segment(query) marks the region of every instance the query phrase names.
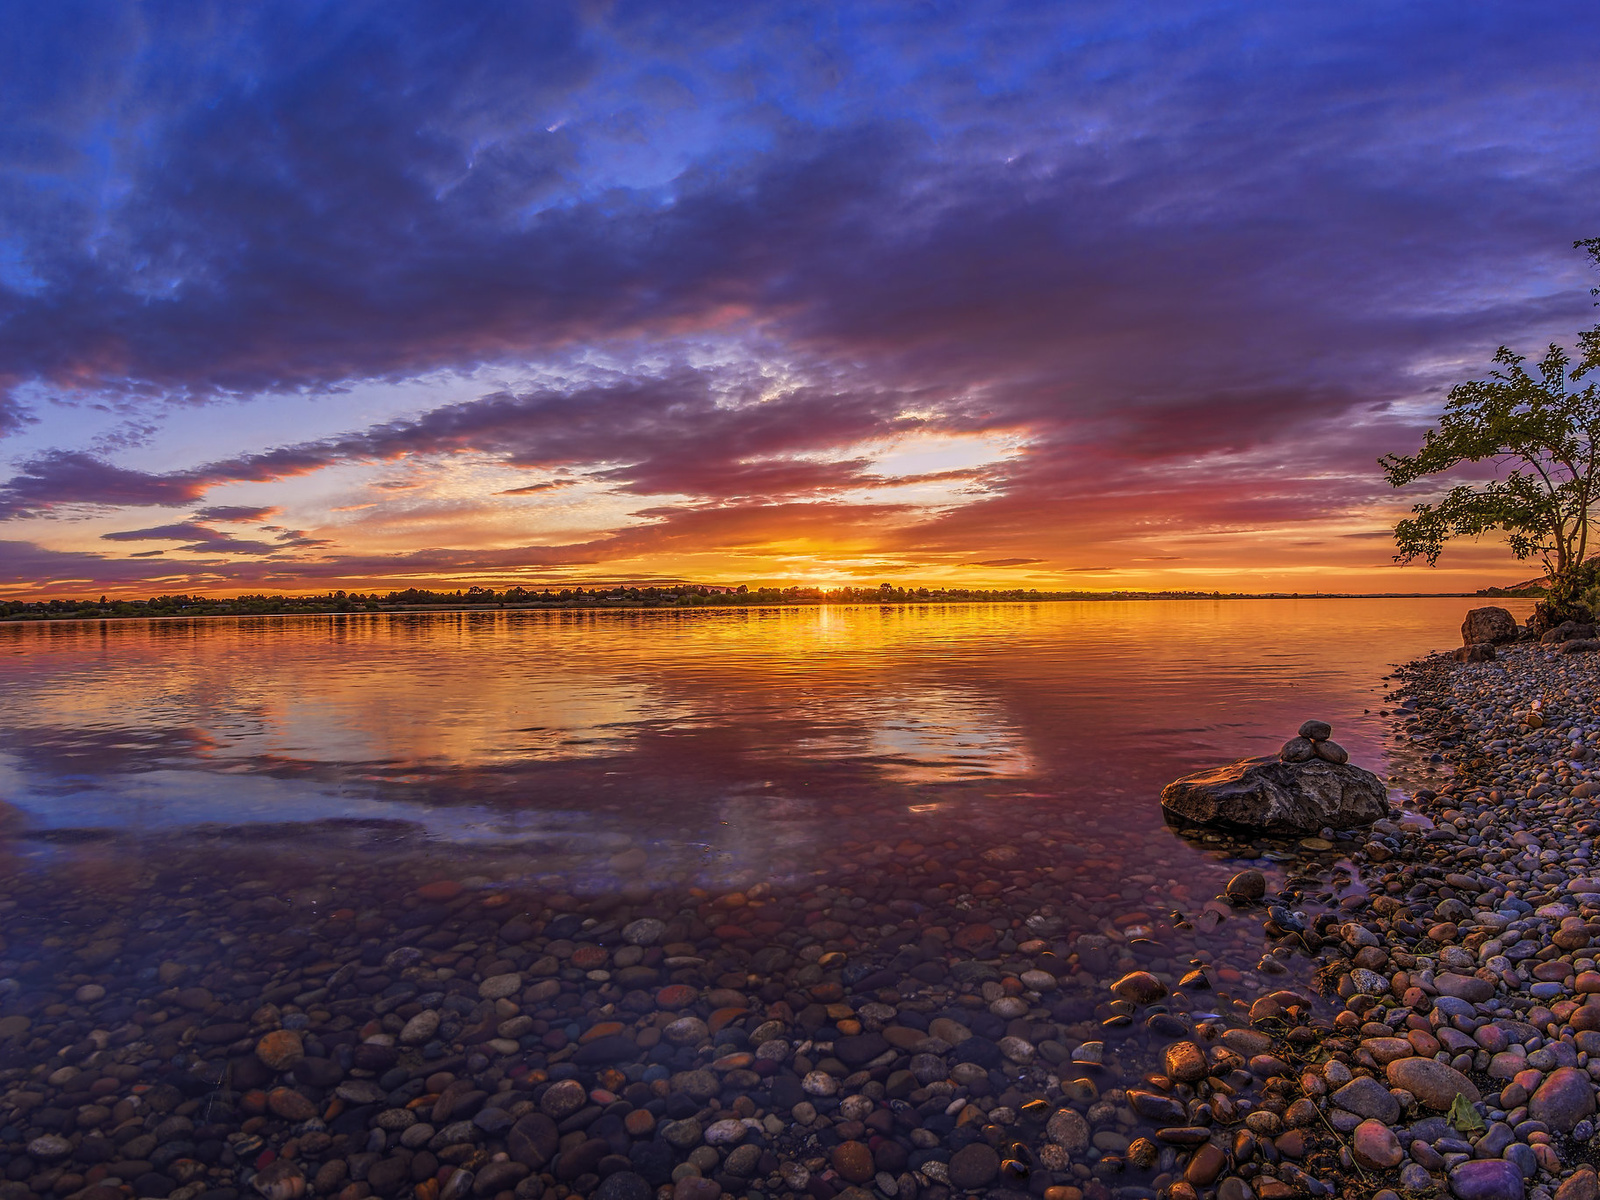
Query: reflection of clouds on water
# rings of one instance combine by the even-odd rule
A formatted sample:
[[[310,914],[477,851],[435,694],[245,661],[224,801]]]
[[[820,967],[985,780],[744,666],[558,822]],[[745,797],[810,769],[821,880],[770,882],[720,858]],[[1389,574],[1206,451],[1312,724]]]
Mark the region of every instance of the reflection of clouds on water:
[[[979,834],[1023,809],[1085,817],[1100,810],[1155,828],[1160,785],[1201,765],[1271,748],[1306,716],[1326,717],[1357,761],[1378,759],[1387,722],[1375,714],[1385,663],[1427,648],[1459,624],[1462,601],[1189,602],[762,609],[687,613],[458,613],[0,627],[8,705],[0,713],[0,794],[46,826],[148,831],[225,822],[247,826],[340,818],[393,821],[425,844],[507,848],[543,859],[588,836],[597,854],[617,832],[659,841],[667,858],[733,874],[761,856],[802,859],[844,825],[896,819]]]
[[[924,783],[956,778],[1026,776],[1035,768],[1020,731],[1013,728],[1002,710],[979,694],[950,688],[927,687],[878,705],[882,717],[866,734],[870,753],[883,758],[883,774],[898,783]]]

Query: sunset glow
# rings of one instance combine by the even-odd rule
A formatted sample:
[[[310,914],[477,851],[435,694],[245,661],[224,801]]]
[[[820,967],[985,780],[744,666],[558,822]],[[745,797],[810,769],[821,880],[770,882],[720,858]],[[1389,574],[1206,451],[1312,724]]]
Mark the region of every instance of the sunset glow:
[[[1031,5],[698,8],[605,4],[469,8],[405,4],[229,6],[188,27],[123,16],[87,24],[52,5],[12,14],[7,182],[0,194],[0,593],[8,596],[562,585],[611,581],[1265,591],[1442,591],[1511,583],[1539,573],[1492,541],[1451,547],[1438,569],[1395,566],[1389,529],[1427,490],[1394,494],[1375,466],[1380,453],[1413,449],[1451,384],[1480,374],[1501,341],[1532,354],[1594,319],[1577,238],[1594,235],[1600,101],[1586,7]]]

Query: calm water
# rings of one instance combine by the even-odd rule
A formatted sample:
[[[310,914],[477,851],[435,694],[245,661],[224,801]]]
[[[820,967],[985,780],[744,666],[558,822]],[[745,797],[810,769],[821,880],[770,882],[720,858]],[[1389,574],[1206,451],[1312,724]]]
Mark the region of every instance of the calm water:
[[[37,1077],[99,1029],[133,1036],[115,1076],[52,1072],[53,1111],[72,1117],[89,1098],[167,1081],[171,1096],[205,1096],[206,1136],[218,1154],[247,1110],[246,1080],[267,1081],[244,1022],[294,1025],[339,1077],[371,1039],[433,1009],[442,1035],[395,1069],[418,1086],[442,1055],[486,1089],[532,1088],[557,1069],[599,1086],[575,1047],[603,1024],[628,1032],[605,1088],[666,1080],[745,1038],[771,1016],[805,1037],[778,1075],[728,1074],[742,1100],[799,1122],[800,1078],[871,1021],[926,1027],[940,1014],[984,1030],[995,1061],[958,1099],[1076,1102],[1162,1071],[1166,1045],[1202,1020],[1244,1024],[1257,998],[1286,986],[1314,992],[1314,961],[1259,908],[1218,899],[1226,879],[1248,862],[1309,922],[1364,883],[1341,842],[1179,835],[1162,823],[1157,795],[1168,780],[1207,764],[1273,750],[1309,716],[1329,720],[1357,763],[1426,776],[1428,765],[1384,760],[1383,678],[1389,665],[1453,643],[1467,600],[1153,603],[661,613],[495,613],[0,626],[0,1070]],[[461,1022],[486,1016],[477,980],[528,971],[518,1027],[486,1043]],[[1128,1139],[1108,1128],[1093,1169],[1150,1196],[1184,1164],[1172,1145],[1143,1168],[1116,1157]],[[659,1017],[757,1009],[701,1048],[660,1043]],[[1109,1002],[1113,979],[1138,967],[1175,989],[1150,1013]],[[29,1176],[35,1194],[69,1194],[88,1178],[51,1169]],[[0,1164],[11,1172],[32,1132],[0,1123]],[[667,945],[622,947],[622,929],[651,916]],[[999,1067],[1003,1034],[1037,1046],[1038,1063]],[[1038,1182],[1088,1179],[1091,1168],[1059,1159]],[[223,1159],[207,1178],[233,1186],[252,1168]],[[783,1154],[811,1155],[810,1133],[785,1131]],[[356,1108],[352,1128],[370,1146],[369,1108]]]
[[[34,855],[111,839],[131,853],[171,838],[334,840],[339,847],[447,855],[513,849],[529,863],[576,865],[633,842],[651,846],[658,870],[785,874],[846,833],[919,836],[933,828],[995,842],[1026,826],[1094,819],[1140,839],[1164,837],[1156,798],[1164,782],[1208,764],[1275,749],[1307,716],[1329,720],[1356,762],[1383,771],[1382,679],[1389,665],[1453,644],[1468,599],[1096,603],[980,606],[815,608],[712,612],[507,612],[0,625],[0,795]]]

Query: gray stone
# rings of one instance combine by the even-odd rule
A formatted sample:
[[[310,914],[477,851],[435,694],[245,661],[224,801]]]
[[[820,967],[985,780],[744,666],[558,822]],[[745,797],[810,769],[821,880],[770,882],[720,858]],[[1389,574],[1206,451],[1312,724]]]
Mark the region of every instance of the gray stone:
[[[623,940],[631,945],[650,946],[659,942],[666,929],[665,923],[658,919],[646,917],[635,920],[627,924],[622,931]]]
[[[1332,1102],[1338,1107],[1365,1118],[1373,1118],[1388,1124],[1396,1123],[1400,1114],[1400,1105],[1390,1090],[1374,1078],[1365,1076],[1356,1078],[1333,1093]]]
[[[1087,1152],[1090,1136],[1090,1128],[1084,1117],[1071,1108],[1062,1108],[1051,1116],[1046,1128],[1046,1134],[1050,1141],[1064,1147],[1074,1156],[1081,1156]]]
[[[618,1171],[603,1179],[595,1193],[595,1200],[653,1200],[654,1188],[641,1176],[631,1171]]]
[[[1189,822],[1240,826],[1260,831],[1286,833],[1315,833],[1326,827],[1342,828],[1368,824],[1389,815],[1386,788],[1377,776],[1361,768],[1317,758],[1303,764],[1287,763],[1271,757],[1248,759],[1186,776],[1166,786],[1160,800],[1169,815]]]

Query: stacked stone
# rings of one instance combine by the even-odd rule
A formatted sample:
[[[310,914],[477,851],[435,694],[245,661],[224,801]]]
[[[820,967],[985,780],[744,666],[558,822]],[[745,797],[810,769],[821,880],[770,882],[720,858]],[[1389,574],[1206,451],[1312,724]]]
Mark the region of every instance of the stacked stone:
[[[1349,756],[1346,750],[1331,740],[1331,724],[1318,720],[1308,720],[1301,725],[1297,736],[1285,743],[1279,753],[1280,760],[1289,763],[1299,763],[1308,762],[1315,758],[1340,765],[1348,763]]]

